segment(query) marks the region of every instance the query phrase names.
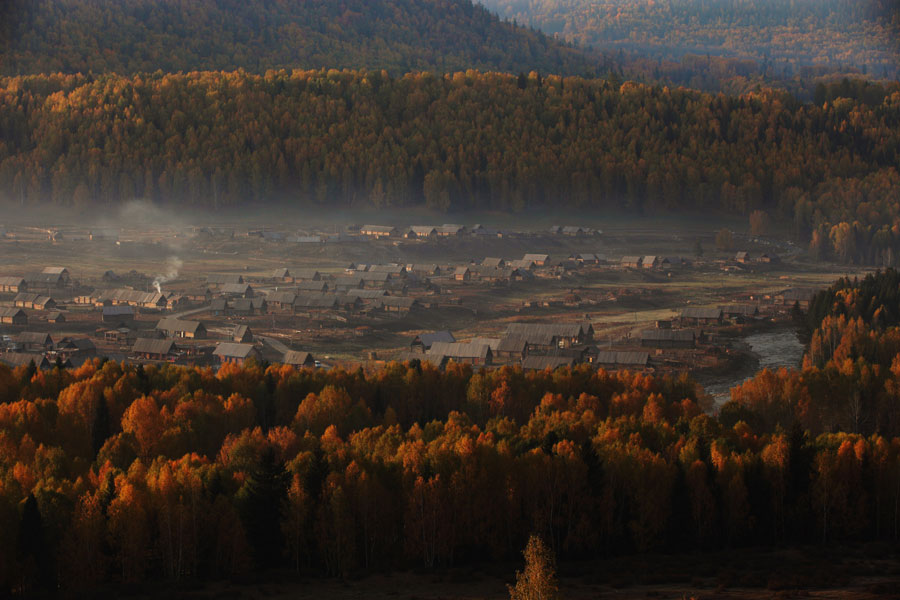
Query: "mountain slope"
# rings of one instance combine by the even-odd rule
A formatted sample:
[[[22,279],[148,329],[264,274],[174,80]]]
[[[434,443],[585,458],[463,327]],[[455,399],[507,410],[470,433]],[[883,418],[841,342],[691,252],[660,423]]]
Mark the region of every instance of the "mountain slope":
[[[719,0],[713,2],[702,0],[515,0],[479,0],[503,18],[534,26],[546,32],[583,45],[606,49],[620,49],[655,58],[676,59],[687,53],[752,59],[763,64],[770,73],[792,76],[813,65],[831,70],[856,69],[877,77],[900,78],[900,5],[894,0]]]
[[[583,55],[539,33],[507,23],[468,0],[199,0],[6,0],[0,7],[0,31],[5,45],[0,60],[0,74],[15,75],[51,72],[78,73],[225,70],[243,69],[254,72],[283,68],[350,68],[387,69],[396,73],[418,70],[452,71],[472,68],[513,72],[534,70],[583,74],[591,67]]]

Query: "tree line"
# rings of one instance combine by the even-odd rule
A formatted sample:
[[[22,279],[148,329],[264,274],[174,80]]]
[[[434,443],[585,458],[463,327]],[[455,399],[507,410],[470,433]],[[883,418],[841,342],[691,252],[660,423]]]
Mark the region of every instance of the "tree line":
[[[750,408],[745,421],[726,409],[720,417],[704,414],[704,394],[690,379],[578,368],[529,373],[509,367],[486,373],[452,363],[443,371],[419,362],[393,363],[376,372],[317,371],[262,364],[208,368],[124,365],[96,359],[75,370],[0,369],[0,587],[28,592],[57,586],[77,596],[105,584],[230,578],[274,568],[334,576],[410,568],[430,568],[514,558],[531,535],[540,536],[561,560],[632,552],[703,550],[744,546],[900,539],[900,439],[886,421],[867,434],[804,429],[802,415],[785,428],[756,417]],[[819,411],[817,396],[806,407]]]
[[[788,94],[767,90],[733,97],[600,79],[466,71],[442,76],[422,72],[395,78],[384,71],[275,71],[262,75],[216,72],[122,76],[46,75],[0,79],[0,187],[8,200],[21,203],[110,204],[133,197],[206,206],[232,205],[244,202],[339,203],[380,207],[424,204],[437,209],[485,208],[515,210],[551,204],[576,208],[621,208],[642,212],[678,209],[748,213],[761,208],[793,221],[799,236],[842,223],[865,229],[897,226],[900,181],[900,90],[895,86],[846,87],[852,98],[836,97],[819,105],[800,103]]]

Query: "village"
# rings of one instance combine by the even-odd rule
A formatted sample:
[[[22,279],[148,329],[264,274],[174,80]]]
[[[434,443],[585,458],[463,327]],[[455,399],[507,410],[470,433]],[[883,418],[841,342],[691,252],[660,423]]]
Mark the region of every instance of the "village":
[[[426,360],[442,368],[452,361],[490,369],[509,365],[533,371],[585,364],[608,370],[676,372],[727,367],[736,358],[728,342],[748,328],[790,326],[792,311],[805,308],[815,291],[834,274],[815,276],[774,251],[771,242],[747,241],[750,249],[695,256],[661,254],[675,243],[658,243],[659,254],[639,254],[629,236],[580,226],[555,226],[547,230],[502,231],[480,225],[398,226],[367,224],[333,232],[305,232],[301,235],[268,228],[193,227],[188,231],[154,231],[130,238],[126,232],[6,229],[0,244],[28,258],[5,263],[0,278],[0,361],[13,367],[34,363],[36,368],[75,367],[96,357],[139,363],[197,364],[212,367],[251,360],[309,368],[375,368],[390,361]],[[69,264],[41,264],[39,260],[70,256]],[[648,248],[655,238],[640,234]]]

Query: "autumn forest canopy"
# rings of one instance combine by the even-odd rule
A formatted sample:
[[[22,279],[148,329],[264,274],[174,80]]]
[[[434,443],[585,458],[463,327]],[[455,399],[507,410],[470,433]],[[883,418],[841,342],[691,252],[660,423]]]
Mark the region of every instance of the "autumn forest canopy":
[[[0,184],[8,200],[25,203],[114,203],[129,197],[212,206],[274,200],[296,203],[342,202],[346,205],[399,206],[423,203],[438,209],[485,207],[516,210],[550,203],[579,207],[622,207],[648,212],[660,208],[746,213],[762,207],[795,220],[798,229],[809,230],[824,222],[857,221],[864,226],[891,225],[898,215],[900,144],[900,89],[869,84],[847,88],[859,98],[838,97],[820,106],[799,103],[786,94],[768,92],[732,97],[591,79],[488,74],[471,71],[444,76],[417,74],[395,78],[383,72],[332,71],[272,72],[262,76],[239,73],[195,73],[184,75],[31,76],[0,79]]]
[[[689,379],[579,368],[527,373],[509,366],[490,372],[452,363],[443,371],[420,361],[392,364],[376,372],[301,369],[253,363],[219,369],[123,365],[97,359],[75,370],[0,367],[0,587],[33,592],[55,586],[76,595],[104,582],[126,583],[229,578],[274,568],[343,576],[401,568],[446,566],[514,557],[531,534],[538,534],[563,559],[648,551],[709,550],[759,545],[900,540],[900,420],[896,406],[900,398],[898,272],[889,271],[858,280],[842,280],[818,295],[804,319],[812,337],[802,370],[762,373],[736,390],[717,416],[705,415],[703,391]]]

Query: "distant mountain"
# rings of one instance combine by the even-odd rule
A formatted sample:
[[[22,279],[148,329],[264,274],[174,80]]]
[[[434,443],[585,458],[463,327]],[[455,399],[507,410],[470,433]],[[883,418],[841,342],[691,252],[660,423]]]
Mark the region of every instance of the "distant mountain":
[[[893,0],[682,0],[479,0],[504,19],[528,25],[582,46],[606,50],[619,50],[663,60],[679,60],[686,54],[753,59],[761,64],[764,72],[782,77],[810,76],[823,71],[853,70],[876,77],[900,78],[900,2]]]
[[[0,74],[15,75],[39,73],[170,72],[202,70],[244,70],[260,73],[270,69],[364,68],[386,69],[394,73],[422,70],[445,72],[469,69],[584,74],[594,69],[583,54],[538,32],[503,22],[484,8],[465,0],[5,0],[0,3]]]

